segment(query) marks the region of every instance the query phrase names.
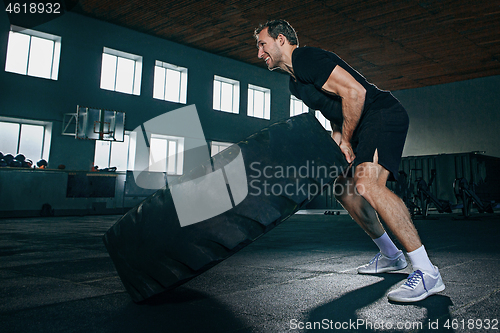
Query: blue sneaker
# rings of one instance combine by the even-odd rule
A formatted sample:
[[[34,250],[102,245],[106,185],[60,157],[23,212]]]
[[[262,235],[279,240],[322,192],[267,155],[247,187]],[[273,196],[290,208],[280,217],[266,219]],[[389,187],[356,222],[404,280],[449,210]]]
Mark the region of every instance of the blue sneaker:
[[[416,302],[424,299],[431,295],[435,294],[444,290],[445,286],[440,275],[438,268],[434,266],[436,271],[435,275],[425,271],[424,272],[417,270],[410,275],[405,283],[397,289],[388,293],[388,299],[397,302]]]
[[[368,264],[358,267],[357,271],[361,274],[374,274],[395,271],[403,269],[407,267],[407,263],[404,255],[401,249],[394,258],[385,257],[382,253],[378,253]]]

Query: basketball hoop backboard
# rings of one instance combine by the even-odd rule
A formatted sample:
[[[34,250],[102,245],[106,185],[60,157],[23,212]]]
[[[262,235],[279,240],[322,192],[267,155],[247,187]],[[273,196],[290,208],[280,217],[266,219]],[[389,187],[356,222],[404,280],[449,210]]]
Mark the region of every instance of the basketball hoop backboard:
[[[81,139],[112,141],[124,142],[124,131],[125,113],[120,111],[108,110],[87,107],[77,106],[77,114],[66,114],[64,119],[70,116],[68,124],[63,124],[63,129],[69,128],[69,122],[75,120],[76,124],[74,134],[76,138]],[[67,131],[63,130],[63,134],[70,135]]]

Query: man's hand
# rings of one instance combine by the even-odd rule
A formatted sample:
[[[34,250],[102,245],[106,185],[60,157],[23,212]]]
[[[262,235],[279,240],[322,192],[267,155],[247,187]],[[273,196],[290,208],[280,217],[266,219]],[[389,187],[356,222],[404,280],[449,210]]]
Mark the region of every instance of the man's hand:
[[[351,144],[348,142],[342,141],[339,146],[342,152],[345,156],[347,161],[349,164],[352,163],[355,158],[355,155],[352,148]]]

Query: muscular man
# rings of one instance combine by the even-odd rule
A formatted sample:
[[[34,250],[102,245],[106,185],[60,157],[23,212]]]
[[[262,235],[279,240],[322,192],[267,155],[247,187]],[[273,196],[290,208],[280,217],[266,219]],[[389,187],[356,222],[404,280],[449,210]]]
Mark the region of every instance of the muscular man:
[[[372,274],[400,270],[407,266],[403,252],[396,247],[380,222],[379,217],[397,238],[407,252],[413,266],[414,271],[400,287],[387,295],[390,300],[400,302],[416,302],[445,289],[439,270],[430,261],[405,205],[397,196],[385,186],[389,177],[397,179],[399,166],[408,128],[408,117],[405,109],[390,92],[381,90],[369,82],[335,54],[318,48],[308,47],[298,47],[298,39],[296,33],[289,23],[283,20],[273,20],[259,26],[255,31],[254,35],[257,41],[258,57],[264,60],[270,70],[279,68],[290,74],[289,88],[293,95],[302,100],[309,108],[320,111],[332,124],[332,137],[354,169],[353,178],[341,177],[337,180],[337,186],[343,186],[344,191],[336,191],[338,200],[354,219],[372,239],[381,251],[367,264],[358,268],[358,273]]]

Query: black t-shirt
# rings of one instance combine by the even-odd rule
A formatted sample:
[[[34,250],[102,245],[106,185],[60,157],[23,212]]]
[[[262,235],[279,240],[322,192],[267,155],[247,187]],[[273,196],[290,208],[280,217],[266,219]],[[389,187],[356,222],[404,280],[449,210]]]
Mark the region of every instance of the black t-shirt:
[[[356,71],[334,53],[317,48],[311,47],[302,47],[294,50],[292,54],[292,65],[296,80],[290,76],[289,88],[292,94],[303,101],[309,108],[321,111],[326,118],[341,127],[343,122],[341,98],[337,96],[323,91],[322,88],[329,77],[334,68],[339,65],[353,76],[366,90],[365,102],[363,113],[364,114],[371,109],[386,108],[391,106],[398,102],[390,92],[381,90],[377,87],[366,80],[361,74]]]

